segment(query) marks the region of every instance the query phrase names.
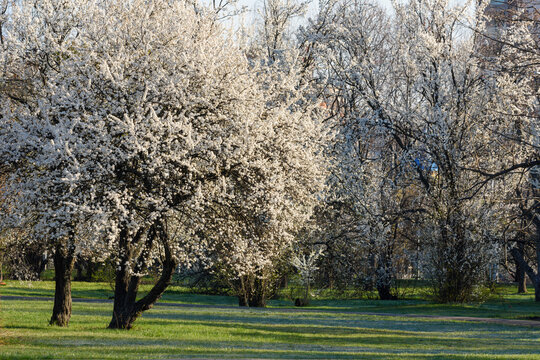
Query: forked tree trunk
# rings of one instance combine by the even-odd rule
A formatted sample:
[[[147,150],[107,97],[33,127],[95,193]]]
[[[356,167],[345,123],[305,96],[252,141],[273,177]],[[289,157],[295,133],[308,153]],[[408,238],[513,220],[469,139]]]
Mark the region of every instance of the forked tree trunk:
[[[540,303],[540,269],[536,271],[526,262],[523,255],[516,247],[511,250],[512,255],[518,264],[524,268],[527,274],[532,282],[535,289],[535,301]],[[540,249],[537,249],[537,255],[540,260]],[[537,246],[540,246],[540,244],[537,243]],[[538,266],[540,267],[540,263]]]
[[[147,257],[151,249],[153,241],[157,236],[161,241],[165,250],[165,258],[163,264],[162,274],[157,282],[146,296],[137,301],[136,299],[141,277],[136,275],[132,275],[126,265],[126,258],[123,258],[119,267],[116,273],[116,278],[113,311],[113,315],[108,327],[111,329],[123,329],[127,330],[132,328],[135,321],[143,312],[151,308],[153,305],[162,295],[171,282],[172,276],[176,265],[165,230],[162,226],[157,226],[150,229],[147,235],[146,244],[146,248],[147,252],[143,251],[137,262],[138,268],[134,270],[137,274],[146,267]],[[125,251],[125,257],[129,257],[130,255],[128,238],[124,237],[120,242],[122,251]]]
[[[253,282],[252,290],[248,298],[248,307],[266,307],[267,295],[268,290],[266,280],[256,277]]]
[[[264,279],[259,278],[255,274],[250,276],[246,276],[240,279],[239,282],[240,286],[238,290],[238,294],[239,306],[258,307],[266,307],[266,303],[268,295],[268,291],[267,284]]]
[[[67,244],[59,242],[56,246],[54,257],[55,277],[55,295],[54,300],[53,313],[49,323],[52,325],[62,326],[63,327],[68,326],[72,310],[71,285],[71,276],[75,260],[75,247],[73,243],[73,239],[69,239]]]

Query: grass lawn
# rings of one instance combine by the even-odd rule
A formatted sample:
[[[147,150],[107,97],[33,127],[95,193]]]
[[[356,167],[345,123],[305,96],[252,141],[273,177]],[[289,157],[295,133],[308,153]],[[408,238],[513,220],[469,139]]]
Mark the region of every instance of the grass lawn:
[[[509,285],[500,285],[489,299],[483,303],[463,304],[437,304],[421,299],[424,295],[418,292],[411,292],[405,300],[387,301],[368,299],[332,299],[333,293],[322,293],[318,299],[313,300],[308,309],[323,310],[327,312],[337,311],[341,312],[345,311],[408,314],[485,317],[524,319],[535,316],[540,316],[540,304],[535,303],[533,292],[518,296],[516,287]],[[189,288],[178,286],[170,286],[162,298],[161,302],[173,302],[186,304],[235,306],[239,303],[235,297],[227,296],[205,295],[191,293]],[[54,282],[50,281],[24,282],[18,281],[7,281],[8,286],[0,287],[0,296],[7,295],[50,297],[54,297]],[[72,297],[77,298],[107,299],[114,294],[111,284],[107,283],[73,282],[72,289]],[[269,308],[293,307],[293,302],[282,297],[278,299],[269,301]],[[150,289],[151,285],[141,285],[140,296]]]
[[[235,297],[190,294],[185,287],[171,287],[165,295],[162,301],[211,306],[207,307],[155,307],[138,319],[135,328],[129,331],[106,330],[106,326],[111,317],[112,303],[74,303],[72,320],[68,329],[47,326],[52,308],[52,301],[0,300],[0,359],[105,359],[212,358],[299,358],[348,359],[540,359],[540,327],[527,327],[460,321],[405,317],[398,314],[457,315],[487,317],[522,318],[540,315],[540,306],[534,303],[532,295],[515,295],[514,287],[504,286],[488,301],[482,304],[448,305],[433,304],[413,296],[406,300],[392,301],[362,300],[334,300],[327,296],[313,302],[308,311],[290,311],[291,302],[283,299],[270,301],[271,310],[238,308]],[[8,281],[8,285],[0,288],[0,295],[40,296],[53,296],[54,283],[49,281],[31,282]],[[107,299],[113,293],[109,283],[77,283],[73,284],[73,297]],[[367,315],[357,313],[361,311],[394,314],[398,315]]]
[[[111,304],[74,303],[72,320],[68,329],[47,326],[52,305],[51,301],[0,301],[0,359],[119,359],[198,358],[298,358],[353,359],[540,359],[540,328],[522,327],[469,322],[406,318],[397,316],[372,316],[324,310],[314,310],[307,312],[291,312],[284,309],[267,310],[231,308],[181,308],[157,307],[147,312],[136,323],[136,327],[129,331],[105,330],[111,313]]]

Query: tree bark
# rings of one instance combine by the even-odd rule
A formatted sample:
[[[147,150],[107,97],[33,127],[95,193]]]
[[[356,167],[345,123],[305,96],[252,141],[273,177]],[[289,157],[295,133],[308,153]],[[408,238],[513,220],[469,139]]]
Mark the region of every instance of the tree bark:
[[[516,267],[516,277],[518,288],[518,294],[522,294],[527,293],[527,286],[525,269],[521,266],[518,264]]]
[[[267,284],[265,280],[260,278],[256,277],[253,282],[252,290],[248,298],[248,307],[266,307],[267,295]]]
[[[532,282],[535,289],[535,301],[540,303],[540,273],[535,272],[533,268],[529,266],[525,260],[521,252],[516,248],[511,249],[511,253],[514,258],[525,270],[527,274]]]
[[[387,248],[380,254],[377,264],[377,268],[375,272],[376,282],[376,288],[378,292],[379,298],[382,300],[396,300],[397,298],[392,291],[392,284],[394,283],[395,277],[393,269],[392,258],[392,253],[391,249]],[[397,227],[394,226],[394,235],[393,240],[395,243],[397,236]]]
[[[75,260],[75,248],[72,239],[69,239],[67,244],[61,242],[57,243],[54,256],[55,278],[55,293],[53,311],[49,324],[63,327],[68,326],[72,310],[71,285],[71,276]]]
[[[246,298],[241,294],[239,295],[238,296],[239,306],[242,307],[247,307],[248,305]]]
[[[238,279],[237,284],[239,284],[235,287],[239,290],[237,290],[237,294],[240,308],[241,307],[248,307],[248,301],[249,295],[251,291],[251,283],[249,277],[250,276],[242,276]]]
[[[166,231],[160,222],[158,223],[148,231],[145,245],[145,249],[138,259],[135,273],[139,273],[145,270],[149,254],[156,236],[162,242],[165,252],[165,258],[162,265],[163,266],[162,273],[159,279],[147,295],[137,301],[136,300],[141,277],[137,275],[133,275],[128,268],[127,263],[133,254],[130,250],[130,242],[125,233],[121,234],[120,245],[125,255],[121,259],[121,263],[116,273],[116,279],[113,310],[112,318],[109,324],[108,328],[113,329],[123,329],[128,330],[132,328],[135,321],[143,312],[151,308],[156,301],[160,298],[170,284],[176,266],[176,262],[173,257]],[[142,233],[137,235],[142,237]]]
[[[513,257],[516,267],[515,281],[517,282],[518,288],[518,294],[527,293],[526,276],[526,272],[525,268],[516,258],[513,253],[511,253]],[[516,248],[520,253],[522,258],[524,259],[525,244],[522,242],[518,242]]]
[[[239,286],[237,290],[238,294],[239,306],[258,307],[266,307],[266,302],[268,294],[267,283],[256,275],[248,275],[239,279]]]
[[[390,285],[388,284],[377,284],[377,289],[380,300],[395,300],[398,298],[393,294],[392,293],[392,289]]]
[[[532,191],[533,205],[530,207],[526,207],[526,204],[521,204],[520,207],[523,217],[528,220],[531,221],[535,228],[534,243],[536,258],[536,269],[534,269],[528,264],[519,248],[514,247],[511,251],[511,254],[519,265],[524,268],[525,271],[532,283],[535,289],[535,301],[540,303],[540,199],[540,189],[533,187]],[[540,173],[534,172],[530,172],[530,177],[536,181],[540,180]],[[521,195],[518,190],[517,195]]]

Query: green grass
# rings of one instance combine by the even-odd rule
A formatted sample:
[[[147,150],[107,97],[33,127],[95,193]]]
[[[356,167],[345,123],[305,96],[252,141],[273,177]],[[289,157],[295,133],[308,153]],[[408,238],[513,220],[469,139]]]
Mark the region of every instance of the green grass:
[[[309,309],[329,311],[344,311],[407,314],[416,314],[508,318],[512,319],[517,318],[525,319],[529,317],[540,316],[540,305],[534,302],[534,296],[533,292],[523,295],[518,295],[516,287],[509,285],[500,285],[489,299],[483,303],[461,304],[438,304],[423,300],[415,293],[405,300],[384,301],[369,299],[331,299],[328,293],[312,301]],[[173,302],[187,304],[233,306],[237,305],[236,297],[198,294],[191,293],[189,288],[178,286],[170,286],[162,298],[161,302]],[[50,297],[54,296],[54,282],[50,281],[24,282],[16,281],[7,281],[8,286],[0,287],[0,295],[36,296]],[[74,282],[72,286],[72,297],[78,298],[107,299],[113,295],[113,289],[110,283]],[[269,307],[283,308],[292,307],[293,301],[282,298],[269,301]],[[141,285],[140,297],[150,289],[151,285]]]
[[[160,301],[167,302],[173,302],[189,304],[214,305],[236,305],[239,303],[235,297],[211,295],[195,294],[191,293],[189,288],[178,286],[170,286]],[[14,281],[6,280],[7,286],[0,287],[0,295],[43,297],[54,297],[54,281],[37,281],[33,282],[25,281]],[[72,298],[78,298],[101,299],[108,299],[114,295],[113,287],[110,283],[88,282],[72,282]],[[139,296],[143,296],[151,289],[152,285],[148,284],[144,284],[140,286]]]
[[[329,296],[313,301],[309,308],[291,311],[292,303],[284,299],[270,300],[270,310],[237,308],[235,297],[190,294],[188,288],[172,286],[165,294],[162,301],[211,306],[207,307],[156,307],[146,312],[136,323],[135,328],[129,331],[115,331],[106,329],[112,310],[111,303],[74,303],[72,320],[68,329],[47,326],[52,308],[52,301],[0,301],[0,359],[96,359],[221,358],[289,358],[364,359],[540,359],[540,328],[399,316],[403,314],[455,315],[486,317],[521,318],[540,315],[540,306],[533,301],[532,295],[515,295],[515,287],[502,286],[492,298],[481,304],[433,304],[413,296],[407,300],[383,301],[365,299],[345,300],[332,300]],[[53,296],[54,283],[49,281],[31,282],[8,281],[8,285],[0,288],[0,295],[39,296]],[[74,282],[73,297],[105,299],[113,294],[110,284]],[[374,312],[382,315],[366,315],[357,312]],[[147,291],[150,286],[144,285],[141,290]]]
[[[135,328],[129,331],[115,331],[105,329],[111,314],[111,304],[74,303],[72,320],[68,329],[47,326],[52,303],[48,301],[1,301],[0,359],[119,359],[198,358],[313,358],[336,359],[540,359],[540,328],[534,328],[467,322],[385,316],[372,316],[321,310],[291,312],[284,309],[267,310],[231,308],[181,308],[157,307],[145,313],[136,323]]]

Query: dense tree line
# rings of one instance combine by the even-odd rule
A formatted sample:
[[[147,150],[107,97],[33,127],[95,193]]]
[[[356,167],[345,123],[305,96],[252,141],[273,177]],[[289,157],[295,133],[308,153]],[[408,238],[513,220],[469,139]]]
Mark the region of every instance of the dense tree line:
[[[435,299],[446,302],[474,300],[494,264],[503,264],[518,277],[527,274],[540,296],[540,242],[537,72],[539,51],[536,19],[525,5],[506,13],[506,27],[493,27],[495,18],[481,1],[451,6],[447,0],[414,0],[394,4],[393,15],[369,1],[321,1],[316,15],[305,20],[306,3],[283,0],[266,0],[255,30],[228,26],[225,20],[240,13],[231,3],[211,6],[185,1],[150,0],[117,1],[3,0],[1,5],[0,40],[2,71],[0,90],[1,251],[11,248],[48,250],[54,256],[56,291],[51,324],[67,326],[71,315],[71,277],[77,260],[110,261],[115,267],[114,309],[109,327],[127,329],[161,297],[178,268],[199,268],[228,284],[244,306],[262,306],[294,268],[300,273],[305,290],[301,304],[308,303],[310,284],[376,289],[381,300],[399,297],[398,278],[410,273],[430,281]],[[151,270],[158,273],[153,287],[142,299],[137,297],[142,278]]]

